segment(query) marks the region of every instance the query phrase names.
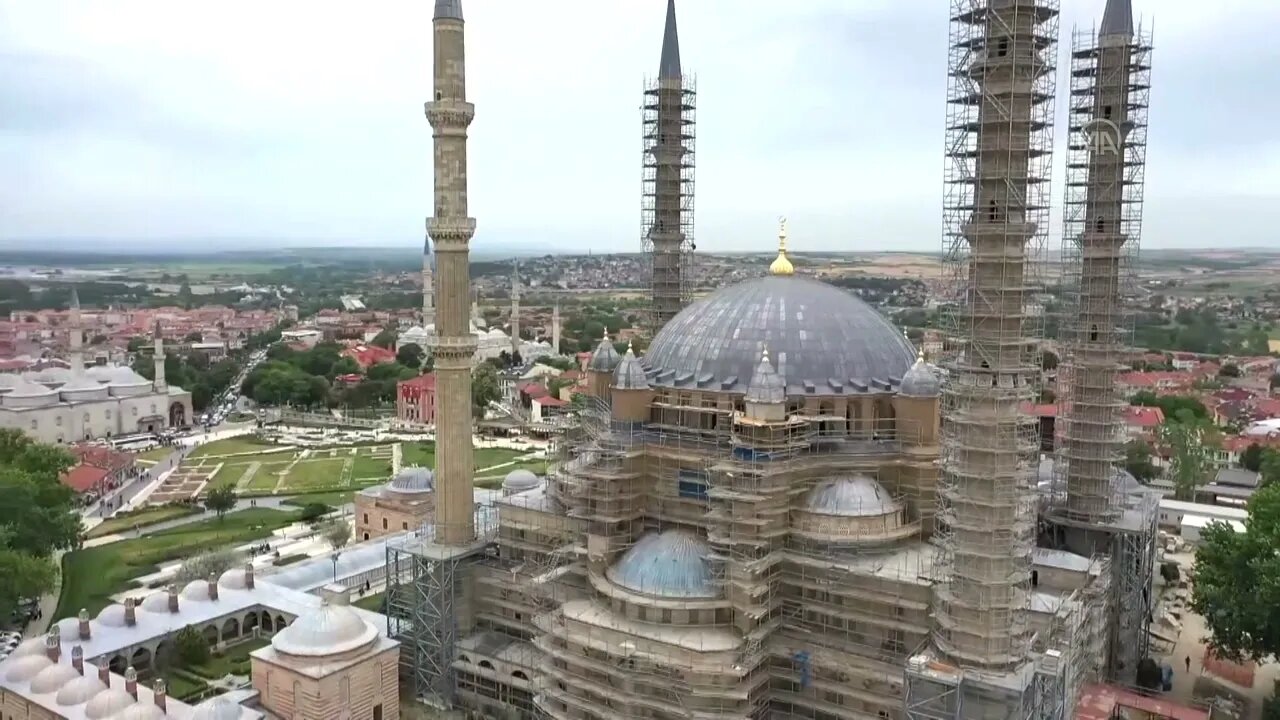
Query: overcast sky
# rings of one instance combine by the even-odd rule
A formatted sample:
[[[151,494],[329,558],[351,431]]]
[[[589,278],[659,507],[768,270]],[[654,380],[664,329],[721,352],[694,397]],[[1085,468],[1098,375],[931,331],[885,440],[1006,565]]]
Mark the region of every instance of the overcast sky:
[[[0,240],[40,239],[44,249],[98,239],[204,249],[320,244],[420,245],[431,193],[430,132],[421,109],[431,87],[431,0],[395,1],[0,0]],[[796,250],[934,250],[939,247],[948,0],[678,0],[681,54],[698,83],[696,238],[701,250],[753,250],[772,246],[776,216],[787,214]],[[640,89],[658,65],[665,0],[465,0],[469,96],[477,108],[469,143],[472,213],[478,219],[476,250],[621,250],[639,249]],[[1280,217],[1280,2],[1270,0],[1169,0],[1134,0],[1136,13],[1156,26],[1144,247],[1276,246]],[[1092,24],[1105,0],[1063,0],[1062,43],[1075,23]],[[1063,185],[1060,171],[1053,178],[1055,203]]]

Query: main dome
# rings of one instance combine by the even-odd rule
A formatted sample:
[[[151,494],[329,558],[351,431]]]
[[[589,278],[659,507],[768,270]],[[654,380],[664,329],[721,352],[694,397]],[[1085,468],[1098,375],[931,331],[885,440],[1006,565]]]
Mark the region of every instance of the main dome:
[[[804,277],[772,275],[727,287],[687,307],[664,326],[654,339],[643,359],[655,385],[697,388],[736,392],[744,392],[765,349],[790,392],[828,394],[862,392],[872,381],[893,382],[900,380],[915,360],[915,351],[897,328],[862,300],[834,286]]]

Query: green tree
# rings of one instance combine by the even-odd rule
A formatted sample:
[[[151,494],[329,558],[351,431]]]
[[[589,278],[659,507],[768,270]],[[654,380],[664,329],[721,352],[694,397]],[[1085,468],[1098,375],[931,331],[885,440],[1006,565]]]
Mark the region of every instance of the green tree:
[[[425,353],[421,347],[414,343],[407,343],[397,351],[396,360],[399,364],[410,368],[417,369],[421,366]]]
[[[1041,357],[1043,369],[1049,371],[1057,369],[1059,362],[1059,358],[1057,354],[1050,350],[1046,349],[1042,351]]]
[[[321,531],[321,535],[334,551],[339,550],[347,544],[351,538],[352,534],[352,528],[350,524],[341,520],[336,520],[327,523]]]
[[[188,625],[177,632],[174,638],[176,656],[183,665],[189,667],[203,664],[210,659],[210,648],[202,633],[193,625]]]
[[[371,342],[370,344],[389,349],[394,347],[399,334],[397,327],[390,326],[378,333]]]
[[[497,372],[491,365],[482,364],[473,372],[472,383],[472,406],[473,414],[477,417],[482,417],[490,402],[500,399],[500,392]]]
[[[187,333],[184,337],[184,342],[201,342],[203,339],[203,333],[197,330]]]
[[[1218,656],[1235,660],[1250,659],[1261,662],[1280,653],[1280,587],[1280,558],[1275,551],[1280,545],[1280,484],[1261,488],[1250,500],[1244,532],[1237,532],[1225,523],[1213,522],[1201,532],[1201,544],[1196,553],[1191,608],[1203,617],[1211,634],[1207,642]]]
[[[1258,470],[1260,474],[1260,485],[1265,486],[1280,484],[1280,450],[1273,448],[1268,448],[1263,451],[1260,460]]]
[[[142,337],[134,337],[129,340],[127,346],[127,352],[134,353],[138,352],[150,343],[149,339]]]
[[[1141,483],[1147,484],[1158,475],[1159,471],[1152,461],[1152,450],[1144,440],[1135,439],[1128,442],[1125,447],[1125,469]]]
[[[1198,398],[1188,395],[1157,395],[1151,391],[1144,390],[1135,394],[1130,401],[1131,406],[1160,407],[1167,422],[1176,422],[1183,415],[1183,411],[1189,412],[1192,420],[1207,420],[1209,416],[1207,408]]]
[[[205,504],[206,508],[215,511],[220,522],[227,513],[235,507],[237,500],[236,494],[232,486],[221,486],[213,489],[208,492],[205,498]]]
[[[1228,363],[1221,366],[1217,374],[1221,377],[1237,378],[1241,376],[1241,371],[1238,365],[1232,363]]]
[[[341,375],[361,374],[362,371],[359,365],[353,358],[347,357],[340,357],[338,361],[332,366],[330,371],[335,377]]]
[[[1161,426],[1160,437],[1162,444],[1170,451],[1169,475],[1174,484],[1176,500],[1194,501],[1197,488],[1207,482],[1213,466],[1210,448],[1215,444],[1215,430],[1205,422],[1193,420],[1188,410],[1184,412],[1177,422],[1167,422]]]
[[[1240,465],[1245,469],[1256,472],[1260,472],[1263,453],[1263,448],[1257,443],[1252,443],[1240,454]]]

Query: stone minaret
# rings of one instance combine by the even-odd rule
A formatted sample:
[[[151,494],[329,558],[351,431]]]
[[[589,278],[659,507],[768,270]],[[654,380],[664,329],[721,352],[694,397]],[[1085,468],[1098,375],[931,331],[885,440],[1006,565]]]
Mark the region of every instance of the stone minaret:
[[[1037,420],[1022,408],[1035,400],[1040,379],[1039,316],[1027,309],[1039,282],[1036,272],[1048,224],[1058,0],[954,0],[950,35],[944,252],[953,284],[947,292],[959,305],[947,318],[954,348],[943,387],[940,496],[940,581],[936,586],[934,644],[951,662],[965,669],[1000,671],[1020,666],[1029,657],[1031,632],[1028,610],[1035,522],[1034,482],[1039,450]]]
[[[85,368],[83,354],[83,328],[80,304],[77,290],[73,287],[71,291],[70,304],[68,317],[69,333],[68,341],[69,359],[72,376],[77,377],[83,375]]]
[[[423,290],[422,307],[422,324],[424,329],[435,323],[434,280],[433,266],[434,260],[429,233],[424,240],[422,275]]]
[[[160,322],[158,318],[154,322],[153,339],[153,361],[154,365],[153,384],[153,390],[158,393],[167,393],[167,384],[165,376],[165,354]]]
[[[513,261],[513,266],[511,282],[511,304],[510,333],[511,351],[513,356],[518,353],[521,345],[520,334],[520,284],[518,270],[518,261]]]
[[[1079,101],[1079,112],[1072,112],[1073,135],[1089,146],[1082,152],[1074,153],[1068,162],[1067,215],[1064,224],[1064,258],[1068,283],[1078,291],[1075,304],[1062,324],[1063,372],[1070,379],[1061,414],[1065,420],[1063,447],[1054,468],[1066,475],[1068,515],[1079,520],[1096,520],[1112,513],[1110,487],[1117,468],[1123,461],[1124,406],[1128,403],[1115,382],[1129,348],[1122,297],[1130,257],[1136,250],[1137,237],[1130,238],[1126,202],[1131,200],[1126,171],[1125,137],[1132,130],[1130,80],[1134,33],[1130,0],[1108,0],[1096,42],[1073,51],[1073,58],[1087,53],[1094,67],[1092,88],[1084,88],[1089,105]]]
[[[688,299],[689,256],[693,248],[694,120],[695,91],[691,79],[682,74],[674,0],[668,0],[658,76],[645,88],[643,110],[644,143],[642,194],[642,226],[644,246],[650,257],[651,275],[652,333],[656,332],[683,308]]]
[[[468,324],[469,272],[469,243],[475,232],[475,219],[468,216],[467,189],[467,129],[474,118],[474,105],[466,100],[464,34],[461,0],[436,0],[433,21],[434,49],[434,98],[426,104],[426,115],[434,134],[434,213],[427,223],[428,234],[434,243],[440,291],[437,312],[437,338],[434,352],[437,381],[436,516],[436,542],[447,545],[469,545],[474,539],[471,373],[476,344]]]
[[[557,301],[553,308],[551,342],[554,355],[560,355],[560,344],[561,324],[559,303]]]

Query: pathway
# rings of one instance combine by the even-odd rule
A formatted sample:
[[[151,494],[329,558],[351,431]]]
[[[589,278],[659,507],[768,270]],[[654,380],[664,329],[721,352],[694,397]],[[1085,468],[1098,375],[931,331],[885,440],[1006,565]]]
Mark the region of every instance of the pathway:
[[[247,488],[255,474],[261,466],[261,462],[251,462],[236,483],[235,488],[237,493]]]

